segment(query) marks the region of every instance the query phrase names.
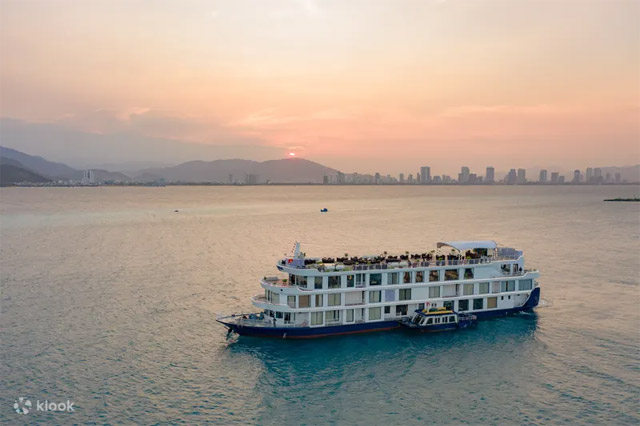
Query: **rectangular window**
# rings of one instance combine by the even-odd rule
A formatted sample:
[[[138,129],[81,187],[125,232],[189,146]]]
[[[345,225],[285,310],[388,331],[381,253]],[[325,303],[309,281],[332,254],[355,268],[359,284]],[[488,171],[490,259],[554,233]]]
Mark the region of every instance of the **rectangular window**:
[[[340,280],[341,282],[341,277],[338,275],[333,275],[328,277],[328,287],[331,288],[340,288],[341,286]]]
[[[455,301],[450,300],[448,301],[444,301],[442,306],[448,309],[453,310],[454,302]]]
[[[287,296],[287,302],[288,306],[292,308],[296,308],[296,296]]]
[[[459,300],[458,303],[458,310],[461,311],[468,311],[469,309],[469,300],[467,299],[463,300]]]
[[[473,279],[474,277],[474,273],[472,268],[466,268],[464,272],[464,279]]]
[[[385,301],[395,301],[395,290],[385,290]]]
[[[479,310],[483,309],[483,300],[485,299],[479,298],[477,299],[473,299],[473,310]]]
[[[323,296],[322,294],[319,294],[315,295],[315,306],[318,307],[322,307],[323,305]]]
[[[424,282],[424,271],[417,271],[416,273],[416,277],[415,282],[418,283]]]
[[[403,301],[406,300],[411,300],[411,289],[402,289],[400,290],[399,291],[399,300]]]
[[[520,280],[519,283],[519,290],[531,290],[533,285],[532,282],[532,280],[528,279],[530,280]]]
[[[390,306],[385,306],[384,308],[384,312],[385,314],[389,314],[391,311]]]
[[[340,311],[338,310],[331,310],[326,312],[326,318],[325,318],[327,323],[335,323],[340,322]]]
[[[279,294],[275,293],[272,293],[272,297],[271,300],[272,304],[278,304],[280,303],[279,298]]]
[[[437,286],[433,287],[429,287],[429,298],[439,298],[440,296],[440,286]]]
[[[439,281],[439,271],[437,270],[431,270],[429,273],[429,282],[432,282]]]
[[[354,309],[348,309],[350,310],[346,310],[346,322],[353,322],[354,320]]]
[[[381,285],[382,281],[382,274],[378,273],[371,273],[370,276],[369,284],[372,286],[379,285]]]
[[[370,291],[369,294],[369,303],[379,303],[381,300],[381,291]]]
[[[411,283],[411,272],[404,272],[403,277],[403,283]]]
[[[375,307],[373,308],[369,308],[369,320],[377,320],[381,319],[381,308],[379,307]]]
[[[497,308],[497,297],[488,297],[487,300],[487,309],[493,309]]]
[[[445,280],[456,280],[459,278],[459,274],[457,269],[451,269],[449,270],[445,270]]]
[[[356,279],[356,287],[364,287],[365,285],[365,275],[363,274],[357,274],[355,275]]]
[[[312,312],[311,315],[311,325],[321,325],[323,322],[323,312]]]
[[[354,287],[355,284],[354,275],[347,275],[347,287]]]
[[[489,283],[487,282],[482,282],[484,283],[479,283],[479,294],[485,294],[489,293]]]
[[[307,277],[305,276],[296,276],[296,285],[305,288],[307,287]]]
[[[323,287],[323,278],[320,276],[316,277],[314,277],[314,288],[317,289],[322,289]]]
[[[301,308],[305,308],[310,307],[310,296],[308,295],[303,295],[299,296],[299,307]]]
[[[388,273],[387,276],[387,284],[398,284],[399,282],[399,273],[395,272],[393,273]]]
[[[408,305],[396,305],[396,316],[400,316],[407,315],[408,309]]]
[[[339,293],[335,293],[333,294],[328,294],[328,306],[337,306],[341,304],[341,294]]]
[[[276,318],[278,319],[282,319],[283,317],[283,313],[281,312],[276,312]]]
[[[463,289],[463,295],[473,295],[474,293],[474,284],[464,284]]]
[[[506,292],[515,291],[515,281],[502,281],[501,284],[501,292]]]

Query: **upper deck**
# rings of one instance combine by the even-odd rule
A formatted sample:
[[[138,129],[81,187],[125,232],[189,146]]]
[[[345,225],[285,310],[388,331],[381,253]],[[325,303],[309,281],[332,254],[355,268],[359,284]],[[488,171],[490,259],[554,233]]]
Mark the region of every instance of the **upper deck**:
[[[348,257],[307,258],[304,253],[299,252],[299,243],[297,243],[294,255],[280,260],[277,266],[280,271],[294,272],[294,270],[305,270],[323,272],[361,271],[395,269],[418,268],[426,268],[440,266],[478,265],[496,262],[517,261],[522,257],[522,252],[512,248],[498,247],[494,241],[463,241],[461,242],[442,242],[438,243],[437,249],[426,253],[417,253],[411,254],[407,252],[401,255],[389,255],[386,251],[380,255],[375,255]],[[449,253],[441,253],[441,247],[449,247]]]

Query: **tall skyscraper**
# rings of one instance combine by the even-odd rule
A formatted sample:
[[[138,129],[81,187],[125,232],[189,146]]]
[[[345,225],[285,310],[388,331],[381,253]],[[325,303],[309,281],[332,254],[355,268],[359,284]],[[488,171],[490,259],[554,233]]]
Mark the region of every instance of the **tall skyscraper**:
[[[517,183],[520,184],[525,184],[526,182],[526,170],[524,169],[518,169],[517,174]]]
[[[429,166],[422,166],[420,172],[420,182],[423,183],[428,183],[431,181],[431,177],[430,168]]]
[[[516,170],[514,169],[510,169],[505,179],[507,184],[512,185],[516,183],[517,176],[516,175]]]
[[[341,172],[338,172],[337,175],[337,183],[340,184],[344,184],[345,182],[345,174]]]
[[[546,183],[547,181],[547,170],[541,170],[539,176],[539,182],[542,183]]]
[[[586,169],[586,181],[587,183],[591,183],[594,177],[593,168],[590,167]]]
[[[375,184],[380,184],[380,173],[376,172],[378,173],[375,173]]]
[[[597,183],[601,183],[603,182],[602,169],[600,168],[595,168],[594,171],[594,182]]]
[[[552,184],[556,184],[559,183],[559,173],[557,172],[552,172],[551,177],[551,182]]]
[[[495,180],[495,172],[494,167],[487,167],[486,170],[485,182],[489,183],[493,183]]]
[[[404,173],[400,173],[399,176],[399,181],[400,183],[404,183]]]
[[[581,178],[581,174],[580,170],[576,169],[574,172],[574,176],[572,182],[573,183],[580,183]]]
[[[469,167],[464,166],[461,168],[461,172],[458,176],[458,182],[462,184],[464,184],[469,183],[470,171]]]

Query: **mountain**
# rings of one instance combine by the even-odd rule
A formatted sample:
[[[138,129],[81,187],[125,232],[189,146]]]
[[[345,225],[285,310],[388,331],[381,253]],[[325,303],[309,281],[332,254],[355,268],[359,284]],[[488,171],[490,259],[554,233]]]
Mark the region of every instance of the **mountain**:
[[[150,181],[164,179],[169,182],[182,182],[243,183],[250,182],[250,175],[255,175],[255,183],[322,183],[325,175],[335,175],[338,171],[308,160],[297,158],[287,158],[278,160],[272,160],[261,162],[237,159],[225,160],[217,160],[209,162],[201,161],[191,161],[173,167],[148,169],[142,170],[135,180],[144,181]]]
[[[25,168],[21,163],[13,159],[0,157],[0,186],[10,186],[14,184],[23,182],[36,183],[43,183],[50,182],[51,180]]]
[[[0,158],[17,161],[26,169],[43,176],[50,178],[69,179],[74,175],[80,174],[81,178],[83,173],[70,167],[65,164],[48,161],[41,157],[29,155],[13,149],[0,146]]]

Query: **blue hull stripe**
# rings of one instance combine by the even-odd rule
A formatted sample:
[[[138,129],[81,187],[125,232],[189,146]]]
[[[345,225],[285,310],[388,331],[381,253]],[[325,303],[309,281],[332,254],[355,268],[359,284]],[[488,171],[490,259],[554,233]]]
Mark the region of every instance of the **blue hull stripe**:
[[[369,332],[394,329],[400,327],[399,322],[395,320],[391,321],[385,321],[335,326],[315,327],[262,327],[238,326],[237,324],[222,322],[228,328],[241,335],[263,337],[286,338],[313,338],[345,334]],[[540,294],[540,288],[536,287],[531,293],[526,303],[522,306],[517,308],[497,310],[492,310],[472,313],[479,319],[484,319],[508,315],[533,309],[539,304]]]

